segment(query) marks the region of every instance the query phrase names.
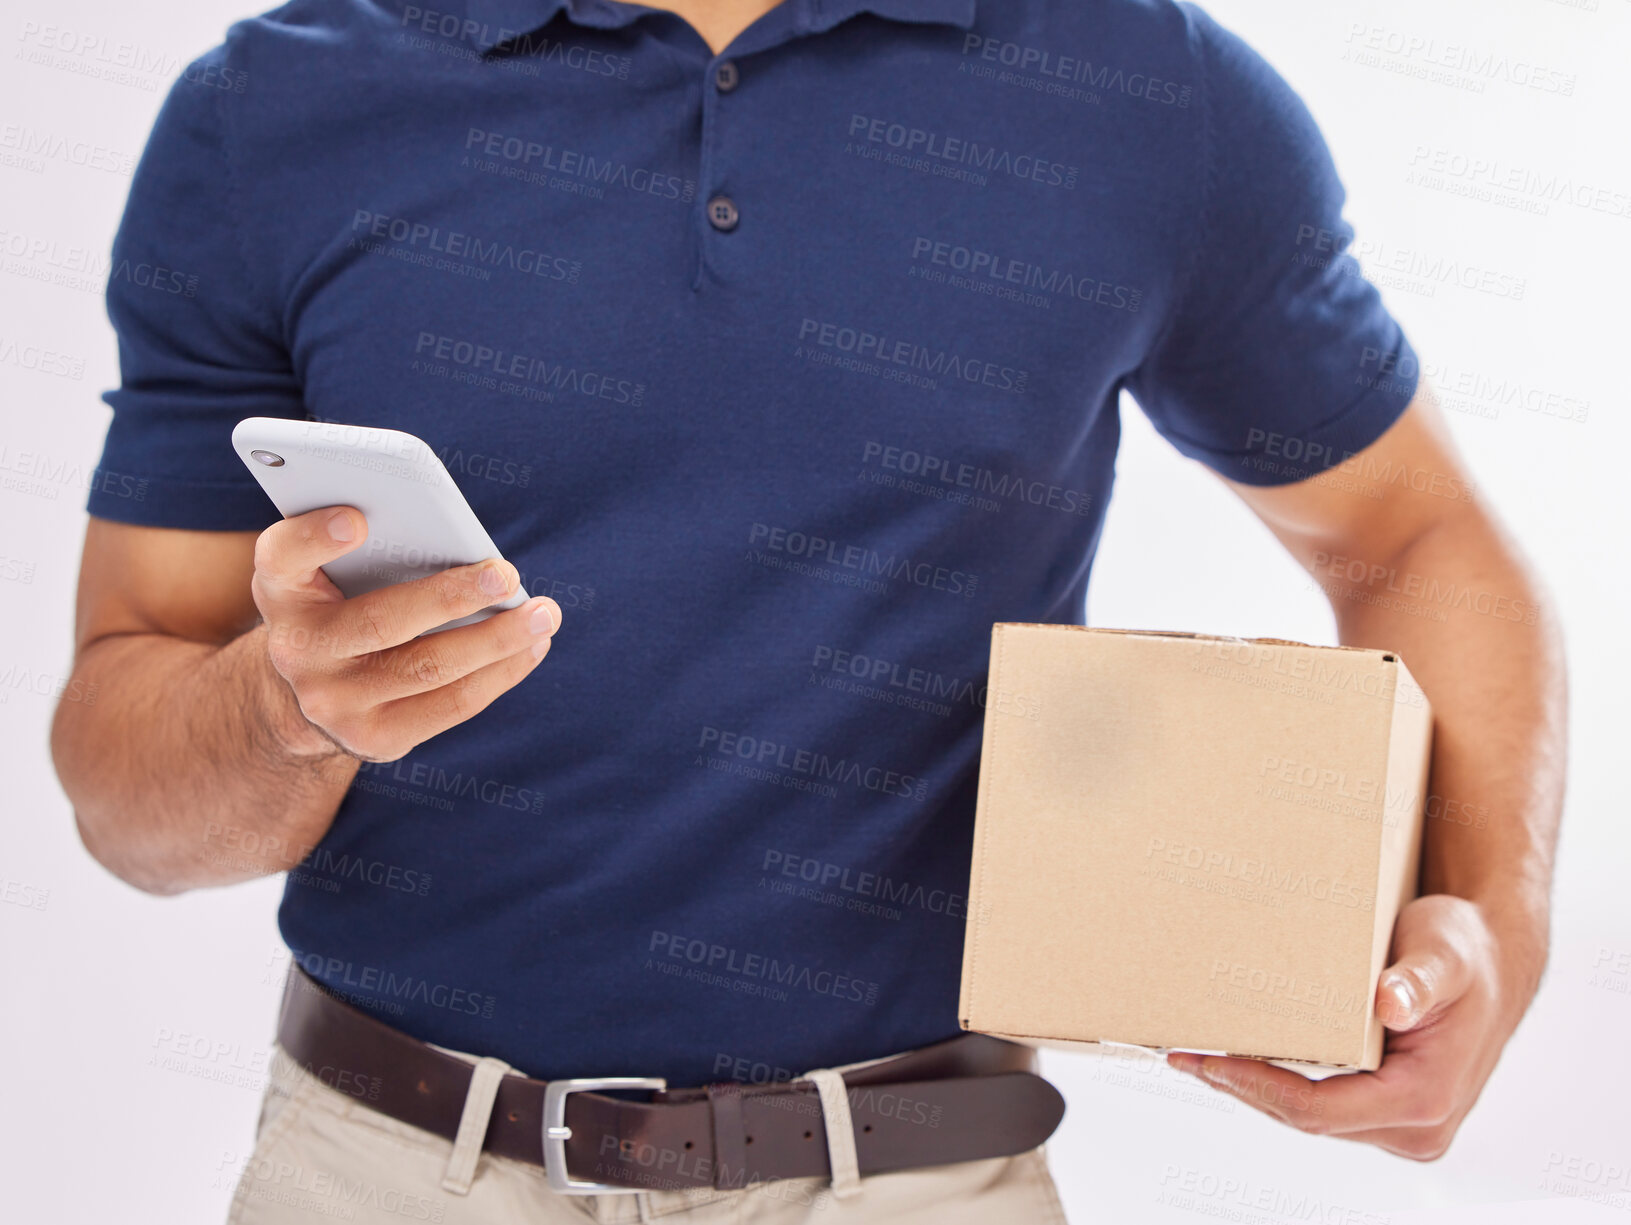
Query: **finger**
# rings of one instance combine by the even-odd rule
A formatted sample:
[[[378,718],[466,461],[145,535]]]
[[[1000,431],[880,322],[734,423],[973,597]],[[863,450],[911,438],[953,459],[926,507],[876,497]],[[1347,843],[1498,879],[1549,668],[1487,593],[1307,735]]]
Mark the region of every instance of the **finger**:
[[[1328,1100],[1323,1090],[1326,1081],[1318,1082],[1256,1060],[1235,1057],[1203,1056],[1186,1052],[1169,1052],[1167,1059],[1170,1066],[1197,1077],[1213,1087],[1286,1124],[1311,1133],[1318,1133],[1328,1129],[1331,1118]]]
[[[559,629],[562,618],[558,604],[547,597],[537,597],[511,610],[496,614],[484,621],[415,640],[369,657],[371,696],[380,704],[452,684],[488,665],[527,650],[536,650],[541,659],[551,636]]]
[[[497,558],[452,568],[425,577],[358,595],[335,607],[321,628],[321,635],[338,657],[353,658],[398,646],[435,627],[479,611],[510,596],[518,588],[519,576],[512,564]]]
[[[1473,945],[1480,929],[1466,910],[1472,904],[1444,895],[1433,895],[1410,902],[1400,913],[1394,928],[1392,962],[1380,975],[1376,998],[1377,1015],[1390,1030],[1409,1031],[1465,994],[1473,980],[1475,960]]]
[[[551,638],[540,639],[541,651],[535,646],[480,668],[450,685],[397,700],[378,709],[376,719],[381,723],[388,723],[413,744],[417,744],[476,715],[527,676],[547,654]]]
[[[367,536],[367,523],[360,511],[350,507],[326,507],[286,519],[269,527],[257,537],[254,560],[256,581],[283,595],[315,595],[327,599],[343,598],[319,567],[356,549]]]
[[[1344,1136],[1379,1129],[1428,1127],[1442,1124],[1454,1107],[1450,1086],[1427,1054],[1390,1049],[1378,1071],[1334,1075],[1316,1081],[1253,1059],[1174,1052],[1168,1055],[1169,1064],[1304,1132]]]

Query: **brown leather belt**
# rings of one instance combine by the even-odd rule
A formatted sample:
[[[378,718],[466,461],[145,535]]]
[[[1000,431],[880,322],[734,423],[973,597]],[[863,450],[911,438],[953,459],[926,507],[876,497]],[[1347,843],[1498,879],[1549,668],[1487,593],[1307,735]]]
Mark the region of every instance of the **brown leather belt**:
[[[806,1080],[763,1084],[731,1083],[654,1092],[648,1102],[577,1089],[564,1096],[564,1151],[566,1176],[612,1189],[667,1190],[701,1187],[734,1188],[768,1180],[831,1176],[823,1113],[816,1087]],[[1061,1094],[1035,1072],[1036,1053],[1028,1047],[976,1034],[967,1034],[844,1073],[861,1175],[1023,1153],[1045,1142],[1065,1111]],[[287,1054],[322,1082],[393,1118],[453,1141],[457,1134],[474,1066],[392,1028],[342,1001],[293,965],[286,982],[277,1041]],[[544,1167],[546,1082],[508,1074],[500,1082],[483,1145],[487,1152]],[[556,1099],[569,1082],[557,1082]],[[550,1171],[558,1187],[563,1172]]]

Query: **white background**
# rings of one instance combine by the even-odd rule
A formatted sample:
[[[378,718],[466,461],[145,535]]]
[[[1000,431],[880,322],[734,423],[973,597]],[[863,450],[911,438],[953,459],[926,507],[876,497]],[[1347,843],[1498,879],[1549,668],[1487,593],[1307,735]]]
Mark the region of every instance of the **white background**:
[[[1537,1001],[1447,1158],[1421,1166],[1347,1143],[1299,1136],[1151,1062],[1048,1056],[1047,1069],[1070,1103],[1051,1155],[1073,1222],[1318,1221],[1332,1225],[1453,1219],[1448,1206],[1597,1195],[1611,1208],[1535,1202],[1510,1220],[1628,1220],[1631,1156],[1626,1039],[1631,1029],[1631,909],[1625,904],[1631,836],[1625,797],[1628,579],[1620,553],[1625,534],[1627,282],[1631,219],[1533,195],[1539,213],[1476,199],[1410,180],[1425,148],[1631,194],[1629,0],[1293,3],[1289,0],[1218,0],[1210,10],[1268,56],[1307,99],[1337,155],[1366,262],[1440,385],[1517,386],[1587,404],[1586,421],[1562,420],[1479,390],[1452,402],[1451,423],[1480,480],[1548,581],[1573,662],[1573,746],[1550,971]],[[284,955],[273,923],[280,879],[156,901],[113,880],[83,853],[45,751],[51,700],[33,687],[68,670],[73,585],[84,520],[82,482],[67,476],[46,496],[0,488],[0,745],[5,746],[0,908],[5,990],[0,1032],[7,1109],[0,1112],[3,1217],[33,1225],[117,1220],[131,1225],[220,1220],[252,1133]],[[28,451],[88,473],[109,417],[96,395],[117,382],[115,350],[98,291],[37,283],[11,250],[18,234],[105,256],[130,182],[125,174],[18,154],[24,132],[90,141],[132,160],[141,150],[169,77],[149,72],[134,86],[12,58],[37,42],[29,22],[138,47],[174,68],[216,42],[242,10],[225,0],[175,0],[161,7],[32,0],[0,24],[7,65],[0,88],[0,414],[0,477]],[[1317,589],[1217,481],[1167,448],[1128,404],[1120,473],[1090,601],[1091,623],[1332,641],[1332,620]],[[1573,96],[1526,88],[1475,69],[1424,81],[1427,56],[1384,49],[1417,38],[1567,75]],[[1429,278],[1394,284],[1385,271],[1420,260],[1453,261],[1525,284],[1521,300]],[[26,368],[5,346],[57,349],[82,364],[79,379]],[[174,1034],[212,1052],[166,1068],[154,1060]],[[1207,1187],[1240,1187],[1175,1203],[1187,1180]],[[1282,1206],[1279,1215],[1249,1209],[1258,1195]],[[1374,40],[1384,47],[1368,62],[1353,57]]]

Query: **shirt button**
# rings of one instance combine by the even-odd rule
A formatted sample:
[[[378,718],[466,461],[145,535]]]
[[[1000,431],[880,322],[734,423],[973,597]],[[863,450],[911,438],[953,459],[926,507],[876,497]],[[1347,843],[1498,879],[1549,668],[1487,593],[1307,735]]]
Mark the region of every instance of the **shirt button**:
[[[727,93],[733,90],[739,82],[740,76],[737,66],[731,61],[723,61],[716,68],[714,78],[717,90],[722,93]]]
[[[708,217],[711,223],[717,230],[728,232],[737,226],[739,219],[739,211],[733,201],[728,196],[720,195],[712,198],[708,201],[707,208]]]

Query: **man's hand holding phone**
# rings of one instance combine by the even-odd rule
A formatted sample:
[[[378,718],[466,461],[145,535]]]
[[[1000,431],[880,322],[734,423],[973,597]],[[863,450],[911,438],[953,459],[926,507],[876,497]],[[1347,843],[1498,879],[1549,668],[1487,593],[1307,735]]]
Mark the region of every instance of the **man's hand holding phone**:
[[[472,717],[528,675],[545,656],[562,621],[561,608],[549,597],[538,597],[474,623],[422,637],[418,635],[496,603],[516,592],[520,576],[508,562],[495,558],[346,598],[320,568],[360,547],[369,529],[363,514],[353,507],[327,507],[282,520],[266,529],[256,541],[251,594],[266,626],[268,655],[273,668],[288,684],[307,723],[288,729],[284,738],[292,753],[315,757],[340,752],[368,762],[400,759],[421,742]]]

